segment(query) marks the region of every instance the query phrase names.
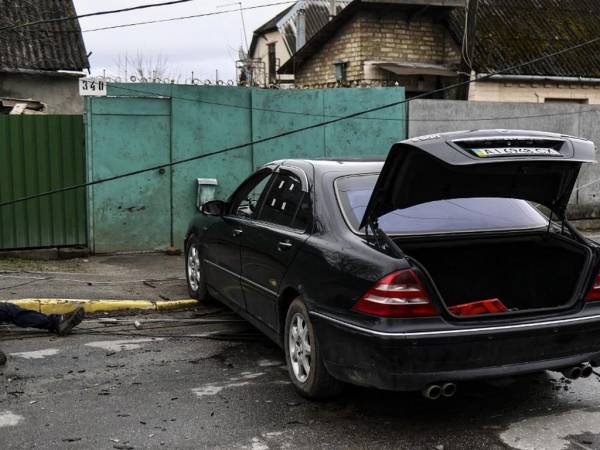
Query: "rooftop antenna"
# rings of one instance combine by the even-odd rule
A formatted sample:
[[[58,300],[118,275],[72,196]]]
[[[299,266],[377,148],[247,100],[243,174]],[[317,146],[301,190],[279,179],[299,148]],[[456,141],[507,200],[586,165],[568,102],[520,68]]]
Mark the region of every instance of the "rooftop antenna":
[[[242,33],[245,45],[245,49],[247,54],[249,49],[246,30],[244,15],[243,12],[243,8],[242,1],[238,1],[240,2],[236,2],[217,6],[217,8],[222,8],[230,6],[238,6],[239,8],[241,18],[242,26]]]

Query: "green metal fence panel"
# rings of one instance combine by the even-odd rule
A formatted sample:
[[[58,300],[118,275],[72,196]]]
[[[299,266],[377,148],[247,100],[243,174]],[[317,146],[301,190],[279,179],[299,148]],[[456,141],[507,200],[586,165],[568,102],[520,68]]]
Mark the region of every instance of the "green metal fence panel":
[[[252,125],[254,141],[320,123],[326,120],[323,114],[323,106],[324,90],[265,90],[255,89],[252,94]],[[286,158],[316,158],[325,156],[325,130],[323,126],[262,143],[254,145],[254,166],[256,167],[271,161]]]
[[[169,167],[90,186],[88,193],[90,201],[90,234],[92,251],[99,253],[158,250],[168,247],[171,241],[171,173]],[[140,169],[168,163],[170,159],[170,145],[171,115],[170,100],[161,98],[95,98],[87,113],[93,116],[90,133],[87,140],[87,149],[89,162],[88,170],[89,180],[98,180]]]
[[[0,116],[0,203],[44,192],[84,183],[85,171],[83,117],[75,115],[71,116],[38,115],[34,116]],[[86,245],[86,200],[84,187],[7,206],[0,207],[0,246],[2,250],[46,247]]]
[[[325,139],[325,155],[329,157],[356,156],[356,157],[383,156],[387,155],[391,145],[406,137],[405,105],[402,104],[365,114],[324,127]],[[326,120],[337,117],[346,116],[362,111],[404,101],[404,88],[368,88],[366,89],[331,89],[323,90],[324,102],[324,113]]]
[[[198,155],[202,155],[253,141],[250,124],[251,118],[251,92],[248,88],[207,86],[200,88],[193,86],[174,86],[172,93],[173,129],[172,150],[173,160],[177,161]],[[245,146],[238,149],[203,158],[173,167],[173,221],[174,245],[181,248],[182,239],[195,212],[196,178],[216,178],[219,183],[217,195],[222,198],[228,196],[252,170],[252,146]]]
[[[272,160],[287,158],[312,158],[328,156],[370,156],[386,154],[392,143],[404,139],[406,135],[404,107],[398,106],[350,120],[293,134],[263,143],[243,146],[248,143],[373,107],[404,100],[404,88],[307,90],[270,90],[212,86],[155,85],[109,85],[109,97],[87,99],[87,132],[88,176],[91,180],[150,167],[160,161],[175,162],[237,146],[233,150],[173,166],[162,179],[151,174],[129,185],[126,180],[95,186],[90,193],[90,233],[93,249],[97,252],[163,249],[170,244],[181,249],[189,221],[195,213],[196,178],[216,178],[218,182],[217,198],[226,198],[240,182],[257,167]],[[125,203],[122,198],[132,193],[136,195]],[[130,203],[135,208],[122,210]]]

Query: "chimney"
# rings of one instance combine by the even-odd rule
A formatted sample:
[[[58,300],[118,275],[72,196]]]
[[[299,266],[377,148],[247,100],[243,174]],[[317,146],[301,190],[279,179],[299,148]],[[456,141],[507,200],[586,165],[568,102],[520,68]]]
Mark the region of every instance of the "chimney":
[[[334,17],[336,14],[336,0],[330,0],[329,17],[330,22]]]
[[[296,50],[297,51],[305,45],[306,41],[306,23],[305,12],[304,8],[299,8],[297,18],[297,23]]]

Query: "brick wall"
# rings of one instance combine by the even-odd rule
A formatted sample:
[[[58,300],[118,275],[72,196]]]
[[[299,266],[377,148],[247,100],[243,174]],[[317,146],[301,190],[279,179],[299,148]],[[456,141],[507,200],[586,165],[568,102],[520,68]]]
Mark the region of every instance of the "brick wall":
[[[350,84],[357,84],[365,82],[369,84],[392,80],[394,76],[388,72],[377,68],[365,71],[365,61],[396,61],[451,65],[458,65],[460,61],[460,50],[448,33],[445,26],[437,21],[435,16],[426,14],[410,20],[406,13],[392,8],[359,10],[323,47],[296,70],[296,85],[301,86],[319,86],[336,85],[334,62],[340,60],[347,62],[347,79]]]

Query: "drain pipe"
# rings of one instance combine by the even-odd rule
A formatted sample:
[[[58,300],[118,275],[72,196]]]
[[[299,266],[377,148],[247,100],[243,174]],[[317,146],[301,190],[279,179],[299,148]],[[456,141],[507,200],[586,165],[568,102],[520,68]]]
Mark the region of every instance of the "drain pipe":
[[[296,52],[300,49],[305,45],[306,41],[306,23],[305,10],[303,6],[298,10],[296,21],[297,21],[296,25],[297,29],[296,42]]]

